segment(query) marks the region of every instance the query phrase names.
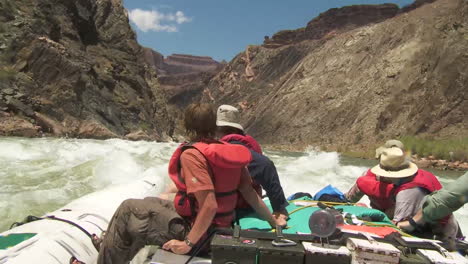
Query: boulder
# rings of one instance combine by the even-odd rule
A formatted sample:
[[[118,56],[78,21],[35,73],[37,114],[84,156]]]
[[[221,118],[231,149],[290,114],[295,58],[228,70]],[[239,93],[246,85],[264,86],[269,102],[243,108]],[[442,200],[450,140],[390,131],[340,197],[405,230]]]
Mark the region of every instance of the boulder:
[[[77,136],[81,138],[107,139],[112,138],[118,138],[119,136],[114,133],[105,126],[94,120],[85,120],[87,121],[82,121],[79,127],[78,131]]]
[[[131,140],[134,141],[151,141],[152,139],[147,133],[142,130],[137,130],[139,131],[132,132],[126,135],[125,134],[125,139]]]

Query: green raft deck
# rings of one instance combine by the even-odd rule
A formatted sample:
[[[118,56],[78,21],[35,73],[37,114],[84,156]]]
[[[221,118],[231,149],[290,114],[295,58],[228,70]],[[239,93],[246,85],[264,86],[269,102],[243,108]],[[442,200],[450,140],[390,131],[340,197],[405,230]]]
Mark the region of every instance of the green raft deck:
[[[344,204],[328,202],[324,202],[325,204],[330,205],[339,210],[342,209],[345,216],[345,222],[349,224],[356,224],[380,227],[390,227],[402,233],[383,212],[375,209],[348,204]],[[311,214],[320,209],[317,205],[318,201],[314,201],[307,197],[303,197],[297,200],[290,201],[290,205],[286,208],[289,214],[289,218],[287,228],[283,229],[283,233],[290,234],[312,234],[308,224]],[[254,213],[248,213],[250,214],[241,215],[239,222],[241,229],[257,230],[262,231],[267,231],[271,230],[269,223],[261,219]],[[264,201],[271,211],[271,205],[269,201]]]

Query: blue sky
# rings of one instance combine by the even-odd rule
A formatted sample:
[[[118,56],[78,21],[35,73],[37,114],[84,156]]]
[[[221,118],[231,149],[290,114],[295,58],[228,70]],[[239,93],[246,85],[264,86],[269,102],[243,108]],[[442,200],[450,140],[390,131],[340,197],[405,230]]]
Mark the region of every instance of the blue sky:
[[[225,59],[229,61],[237,54],[245,49],[247,45],[262,43],[265,35],[270,36],[281,30],[304,27],[307,23],[319,14],[331,8],[357,4],[395,3],[403,7],[414,0],[288,0],[170,0],[124,0],[124,4],[129,13],[132,26],[137,32],[138,40],[141,45],[152,48],[166,56],[175,53],[205,56],[210,56],[217,60]]]

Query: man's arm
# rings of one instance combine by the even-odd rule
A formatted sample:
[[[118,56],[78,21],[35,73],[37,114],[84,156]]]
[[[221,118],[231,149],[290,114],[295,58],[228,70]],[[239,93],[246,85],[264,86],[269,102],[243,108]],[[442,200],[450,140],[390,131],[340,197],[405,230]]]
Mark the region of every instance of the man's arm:
[[[412,218],[415,223],[412,224],[422,225],[427,222],[432,223],[447,216],[448,215],[457,210],[468,201],[468,173],[465,174],[439,191],[433,193],[428,195],[422,209]],[[410,232],[414,230],[414,228],[409,221],[403,221],[398,224],[398,227]]]
[[[196,199],[199,205],[199,211],[196,218],[193,226],[187,237],[194,244],[198,242],[202,236],[206,233],[208,229],[211,225],[214,218],[216,214],[217,208],[217,204],[215,195],[214,191],[201,191],[194,193]]]
[[[262,219],[269,222],[272,227],[276,227],[276,223],[271,213],[259,195],[256,193],[251,184],[251,179],[248,171],[245,167],[241,175],[241,184],[239,190],[244,198],[247,202],[257,213]]]
[[[460,177],[449,184],[445,187],[440,190],[433,193],[429,195],[423,207],[423,214],[425,222],[435,222],[438,220],[443,218],[462,207],[468,200],[468,173],[466,173]]]
[[[211,224],[213,219],[216,215],[217,205],[216,199],[214,191],[201,191],[193,193],[198,203],[200,208],[195,220],[194,224],[192,228],[187,236],[187,238],[192,244],[196,244],[207,231]],[[172,251],[177,254],[186,254],[190,252],[191,248],[185,241],[175,240],[175,239],[169,241],[163,245],[163,249]]]
[[[423,213],[421,208],[411,219],[415,222],[413,223],[412,223],[408,220],[402,221],[397,223],[398,228],[402,229],[408,232],[411,232],[415,230],[417,226],[422,226],[425,222],[423,219]]]
[[[354,184],[349,191],[345,193],[345,198],[351,202],[352,203],[357,203],[364,195],[364,193],[360,191],[360,190],[357,184]]]
[[[189,241],[193,244],[197,243],[201,237],[209,228],[216,213],[217,205],[212,179],[208,172],[208,165],[206,160],[201,153],[194,149],[187,149],[181,156],[181,166],[182,164],[181,174],[185,180],[187,187],[187,193],[194,196],[197,201],[199,210],[192,228],[187,237]],[[185,241],[171,240],[163,245],[163,249],[170,250],[177,254],[187,254],[191,249]]]

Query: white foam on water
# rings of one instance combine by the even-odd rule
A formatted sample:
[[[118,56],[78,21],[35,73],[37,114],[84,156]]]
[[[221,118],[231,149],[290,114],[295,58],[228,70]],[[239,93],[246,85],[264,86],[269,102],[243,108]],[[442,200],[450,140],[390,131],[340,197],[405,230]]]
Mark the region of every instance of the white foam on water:
[[[35,139],[17,138],[0,138],[0,231],[6,229],[13,222],[21,220],[28,214],[40,215],[54,210],[84,195],[112,185],[129,182],[148,176],[154,176],[157,184],[155,195],[164,189],[169,180],[167,170],[169,160],[178,143],[134,142],[117,139],[105,140],[65,139],[39,138]],[[305,153],[293,153],[273,151],[266,151],[266,155],[270,157],[276,164],[285,193],[288,196],[296,192],[308,192],[313,194],[330,183],[345,193],[354,184],[355,180],[367,170],[367,166],[342,165],[342,156],[335,152],[322,152],[310,147]],[[468,210],[464,207],[455,213],[463,230],[468,233]],[[453,181],[453,177],[438,177],[444,185]],[[365,197],[361,202],[369,202]]]
[[[340,157],[338,153],[334,152],[321,152],[310,148],[305,154],[299,157],[287,157],[275,155],[269,157],[275,162],[280,176],[284,191],[289,194],[297,192],[307,192],[313,194],[329,184],[331,184],[343,191],[345,191],[351,187],[356,179],[366,171],[367,167],[347,166],[340,165]]]
[[[22,220],[26,216],[31,214],[38,215],[54,210],[83,195],[112,185],[130,182],[148,175],[154,176],[160,186],[157,190],[161,190],[167,182],[167,163],[177,144],[172,143],[134,142],[116,139],[108,140],[89,140],[38,138],[34,139],[16,138],[0,138],[0,230],[4,230],[13,222]]]

